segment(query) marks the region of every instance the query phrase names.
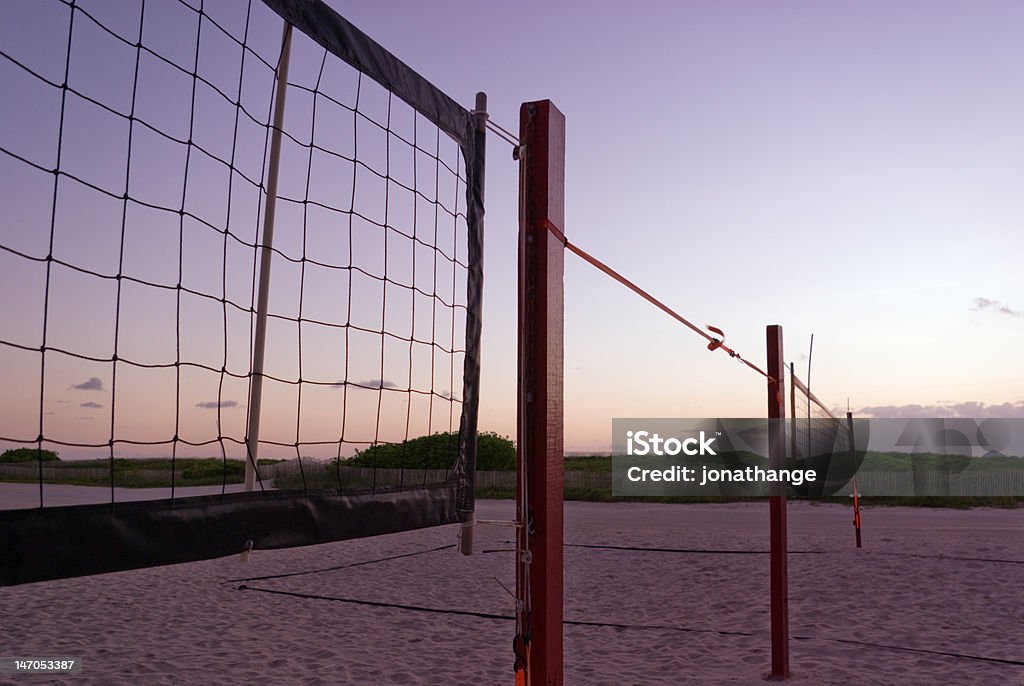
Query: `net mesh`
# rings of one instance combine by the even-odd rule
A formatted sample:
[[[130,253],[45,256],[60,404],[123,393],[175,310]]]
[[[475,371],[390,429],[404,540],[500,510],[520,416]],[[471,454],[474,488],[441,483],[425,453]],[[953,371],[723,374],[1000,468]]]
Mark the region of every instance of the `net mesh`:
[[[832,490],[845,484],[856,470],[853,438],[849,421],[841,418],[815,395],[805,383],[798,378],[790,367],[789,371],[790,387],[789,453],[791,461],[806,469],[814,469],[822,478],[817,489]],[[828,495],[819,491],[816,495]]]
[[[238,488],[246,455],[259,265],[283,21],[263,2],[142,1],[135,3],[50,0],[5,6],[0,38],[0,82],[16,107],[6,108],[0,135],[3,222],[0,237],[0,289],[11,295],[0,304],[0,363],[7,377],[0,399],[0,448],[27,448],[34,461],[2,466],[5,480],[39,480],[33,503],[7,498],[5,507],[66,504],[48,482],[105,483],[86,503],[143,497],[118,486],[154,485],[145,498],[182,497],[186,486],[211,482],[216,493]],[[416,108],[300,31],[293,32],[284,115],[262,398],[258,488],[369,490],[449,481],[457,462],[466,377],[469,248],[466,147]],[[408,439],[448,432],[445,465],[427,465]],[[382,443],[402,446],[382,469],[353,458]],[[43,462],[46,449],[60,453],[61,463]]]
[[[846,423],[835,415],[829,408],[820,401],[798,377],[791,375],[792,402],[791,433],[791,452],[796,460],[810,460],[847,451],[849,447],[849,438]]]

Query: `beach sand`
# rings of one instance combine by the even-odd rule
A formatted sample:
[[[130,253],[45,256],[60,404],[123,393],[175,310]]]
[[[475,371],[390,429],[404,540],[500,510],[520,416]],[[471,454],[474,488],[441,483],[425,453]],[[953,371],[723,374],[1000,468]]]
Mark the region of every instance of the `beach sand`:
[[[0,683],[130,684],[512,684],[512,620],[459,613],[512,616],[514,577],[511,528],[479,526],[476,550],[501,550],[463,557],[453,549],[458,527],[451,526],[297,549],[255,552],[247,565],[232,558],[0,589],[0,655],[82,657],[82,673],[59,676],[0,675]],[[949,510],[869,507],[864,510],[864,548],[855,549],[850,507],[800,502],[789,507],[792,684],[1024,684],[1024,665],[997,661],[1024,661],[1024,509]],[[768,521],[766,503],[681,505],[566,503],[565,619],[613,626],[565,625],[565,683],[569,684],[760,684],[769,668]],[[478,518],[510,519],[515,507],[508,501],[478,502]],[[725,554],[599,549],[593,545],[756,552]]]

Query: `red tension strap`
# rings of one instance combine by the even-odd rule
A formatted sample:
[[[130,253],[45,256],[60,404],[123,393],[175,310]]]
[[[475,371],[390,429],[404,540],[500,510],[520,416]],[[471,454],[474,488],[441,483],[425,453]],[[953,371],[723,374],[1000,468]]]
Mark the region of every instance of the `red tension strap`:
[[[724,333],[716,327],[708,326],[710,330],[720,335],[722,339],[715,338],[673,310],[656,298],[619,273],[588,253],[569,241],[561,230],[548,221],[544,221],[543,226],[569,250],[590,264],[633,291],[687,327],[707,340],[709,350],[722,350],[743,363],[766,378],[771,378],[768,374],[724,344]]]

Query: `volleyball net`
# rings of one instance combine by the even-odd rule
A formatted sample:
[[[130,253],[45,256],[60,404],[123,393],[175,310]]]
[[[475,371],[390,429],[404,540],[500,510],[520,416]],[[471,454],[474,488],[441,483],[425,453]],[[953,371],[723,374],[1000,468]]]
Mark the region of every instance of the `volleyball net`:
[[[125,3],[55,0],[9,6],[0,40],[0,81],[11,103],[0,138],[3,183],[0,284],[6,294],[0,314],[0,363],[6,376],[0,402],[0,539],[0,583],[9,584],[208,558],[254,549],[302,545],[468,520],[473,512],[481,316],[485,99],[480,94],[474,112],[462,107],[321,2],[293,0]]]
[[[812,392],[809,386],[795,374],[794,364],[790,364],[788,368],[790,399],[788,436],[789,440],[788,453],[790,462],[805,469],[813,469],[819,478],[794,488],[799,495],[812,496],[831,496],[852,482],[856,494],[855,475],[863,460],[867,445],[857,445],[852,416],[839,417],[839,409],[829,407]]]

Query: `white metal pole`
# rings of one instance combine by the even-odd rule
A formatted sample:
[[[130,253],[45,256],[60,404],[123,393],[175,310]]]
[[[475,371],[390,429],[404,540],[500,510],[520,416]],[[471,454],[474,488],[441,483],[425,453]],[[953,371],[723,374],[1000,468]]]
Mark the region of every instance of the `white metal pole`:
[[[247,456],[245,467],[245,491],[254,491],[256,483],[256,464],[258,453],[268,304],[274,227],[285,102],[289,66],[292,26],[286,22],[283,30],[282,47],[277,76],[273,126],[267,182],[267,191],[262,237],[255,335],[253,347],[252,373],[248,417]]]

